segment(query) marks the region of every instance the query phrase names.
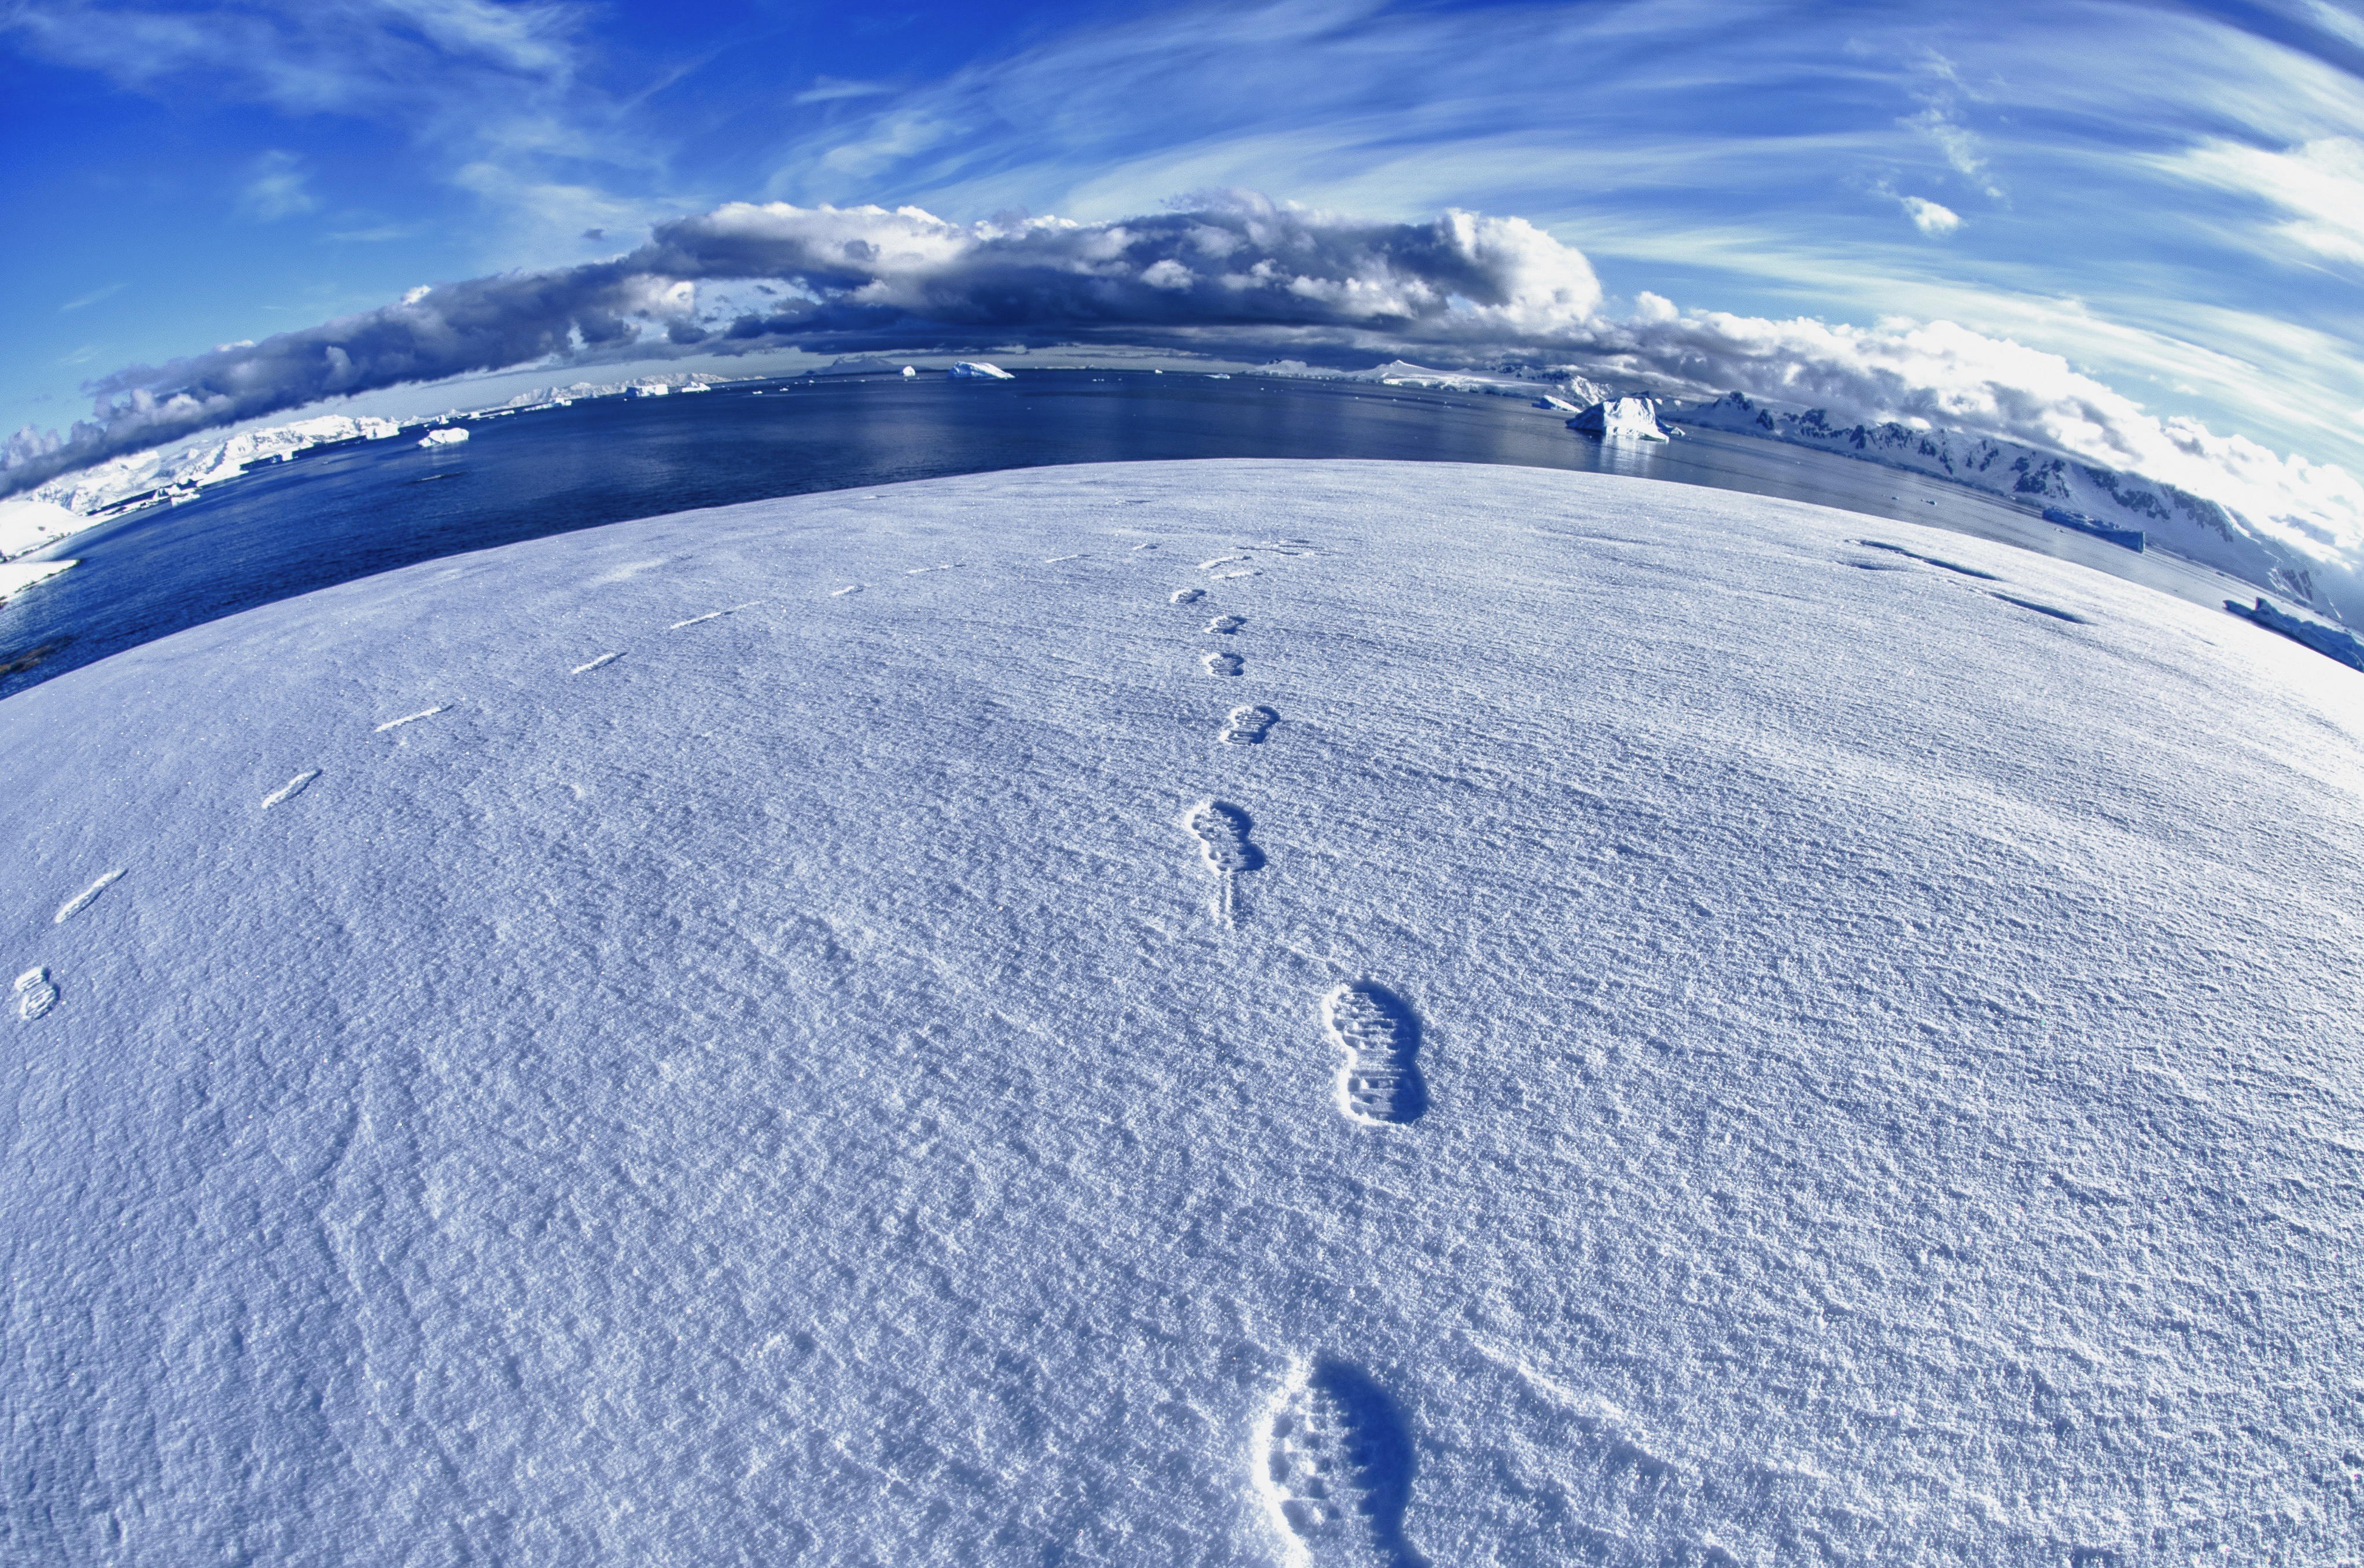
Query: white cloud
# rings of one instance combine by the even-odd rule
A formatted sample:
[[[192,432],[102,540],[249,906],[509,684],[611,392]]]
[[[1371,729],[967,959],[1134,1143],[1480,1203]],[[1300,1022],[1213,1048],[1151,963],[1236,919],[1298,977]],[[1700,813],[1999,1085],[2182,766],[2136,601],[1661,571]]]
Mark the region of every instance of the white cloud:
[[[296,154],[272,150],[254,161],[251,176],[240,194],[236,206],[242,215],[269,223],[315,207],[318,204],[307,188],[307,176]]]
[[[821,76],[816,79],[813,86],[794,95],[790,102],[799,106],[886,95],[893,90],[882,84]]]
[[[2219,139],[2206,140],[2172,158],[2158,161],[2162,166],[2195,183],[2254,197],[2281,210],[2288,217],[2272,230],[2287,242],[2338,261],[2364,266],[2364,139],[2346,136],[2317,139],[2280,151]]]
[[[122,282],[117,282],[88,292],[64,303],[59,308],[61,313],[74,312],[98,303],[122,291],[128,284]]]
[[[1090,339],[1300,355],[1306,350],[1475,363],[1504,357],[1578,364],[1595,375],[1708,395],[1728,391],[1826,408],[1844,420],[1891,420],[2009,439],[2142,474],[2364,552],[2364,493],[2347,474],[2177,418],[2161,419],[2055,354],[1944,321],[1885,320],[1870,327],[1713,312],[1681,315],[1662,295],[1638,294],[1634,319],[1604,317],[1600,285],[1585,255],[1522,219],[1455,211],[1420,224],[1346,217],[1233,194],[1199,198],[1189,209],[1089,224],[1051,217],[955,225],[919,208],[731,205],[658,227],[648,244],[615,260],[414,290],[395,306],[158,368],[133,367],[103,380],[98,417],[8,473],[8,487],[197,429],[345,393],[586,353],[753,350],[793,344],[821,350]]]
[[[1915,195],[1909,195],[1897,198],[1905,213],[1923,234],[1938,237],[1950,235],[1961,227],[1962,219],[1952,210],[1935,202]]]

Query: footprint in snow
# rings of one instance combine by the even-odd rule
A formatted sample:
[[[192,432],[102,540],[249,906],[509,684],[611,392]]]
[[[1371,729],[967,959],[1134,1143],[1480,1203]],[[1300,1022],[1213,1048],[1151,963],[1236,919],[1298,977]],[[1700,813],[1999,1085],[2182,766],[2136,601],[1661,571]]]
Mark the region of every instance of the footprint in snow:
[[[1236,677],[1243,673],[1243,661],[1238,654],[1227,652],[1209,652],[1201,655],[1206,673],[1211,676]]]
[[[1188,605],[1192,604],[1205,597],[1205,590],[1194,587],[1178,590],[1172,595],[1170,602],[1176,605]]]
[[[624,657],[622,651],[613,651],[597,657],[574,667],[570,671],[570,674],[581,674],[600,669]]]
[[[1243,809],[1225,802],[1210,799],[1194,807],[1185,821],[1188,831],[1198,840],[1204,862],[1219,880],[1213,912],[1219,923],[1229,925],[1237,912],[1236,879],[1240,874],[1260,869],[1265,862],[1264,853],[1250,839],[1254,822]]]
[[[43,1017],[55,1006],[60,995],[45,966],[38,966],[18,975],[14,984],[20,1020],[30,1022]]]
[[[1254,1482],[1292,1562],[1303,1568],[1407,1568],[1422,1561],[1404,1539],[1402,1526],[1414,1465],[1408,1424],[1395,1400],[1362,1369],[1340,1361],[1325,1359],[1295,1366],[1258,1426]]]
[[[1235,554],[1215,558],[1199,563],[1199,569],[1203,571],[1211,571],[1218,567],[1246,561],[1251,558],[1245,555]]]
[[[1324,998],[1322,1010],[1325,1031],[1347,1058],[1336,1080],[1340,1109],[1351,1118],[1368,1126],[1409,1123],[1426,1110],[1426,1087],[1414,1062],[1420,1033],[1417,1019],[1400,997],[1383,985],[1366,980],[1338,986]]]
[[[1274,708],[1259,705],[1238,707],[1232,711],[1219,738],[1222,742],[1238,745],[1262,744],[1279,716]]]
[[[1204,629],[1208,634],[1229,635],[1234,634],[1246,624],[1245,617],[1231,615],[1222,615],[1211,618]]]

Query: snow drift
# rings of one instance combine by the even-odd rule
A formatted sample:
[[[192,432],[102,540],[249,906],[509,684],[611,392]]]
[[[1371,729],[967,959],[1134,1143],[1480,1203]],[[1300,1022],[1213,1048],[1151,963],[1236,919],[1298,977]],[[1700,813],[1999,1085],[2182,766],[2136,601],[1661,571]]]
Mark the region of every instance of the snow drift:
[[[0,1557],[53,1562],[2087,1562],[2336,1561],[2355,1540],[2359,1118],[2358,673],[2256,626],[2054,561],[1900,524],[1688,487],[1506,468],[1242,462],[1054,469],[820,495],[617,526],[421,565],[193,628],[0,703],[0,791],[11,803],[7,1139]]]

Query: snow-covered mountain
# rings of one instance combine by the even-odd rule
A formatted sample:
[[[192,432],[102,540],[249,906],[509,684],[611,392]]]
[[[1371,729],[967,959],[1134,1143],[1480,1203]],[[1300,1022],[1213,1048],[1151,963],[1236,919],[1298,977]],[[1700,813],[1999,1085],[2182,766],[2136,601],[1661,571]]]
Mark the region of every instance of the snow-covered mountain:
[[[2262,531],[2234,509],[2168,484],[2018,444],[1949,430],[1916,428],[1894,422],[1840,424],[1819,407],[1789,412],[1734,392],[1712,401],[1667,408],[1667,413],[1686,425],[1767,438],[1916,472],[2005,496],[2039,509],[2053,509],[2142,533],[2159,545],[2354,626],[2364,626],[2364,581],[2354,564],[2327,554],[2311,557]]]

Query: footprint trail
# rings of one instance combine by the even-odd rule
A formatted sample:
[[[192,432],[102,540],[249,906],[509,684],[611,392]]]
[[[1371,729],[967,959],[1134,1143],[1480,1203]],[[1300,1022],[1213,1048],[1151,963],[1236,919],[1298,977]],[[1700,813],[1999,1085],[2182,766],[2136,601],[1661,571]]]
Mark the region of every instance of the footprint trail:
[[[1201,655],[1206,673],[1211,676],[1227,677],[1240,676],[1243,671],[1243,662],[1240,655],[1229,652],[1208,652]]]

